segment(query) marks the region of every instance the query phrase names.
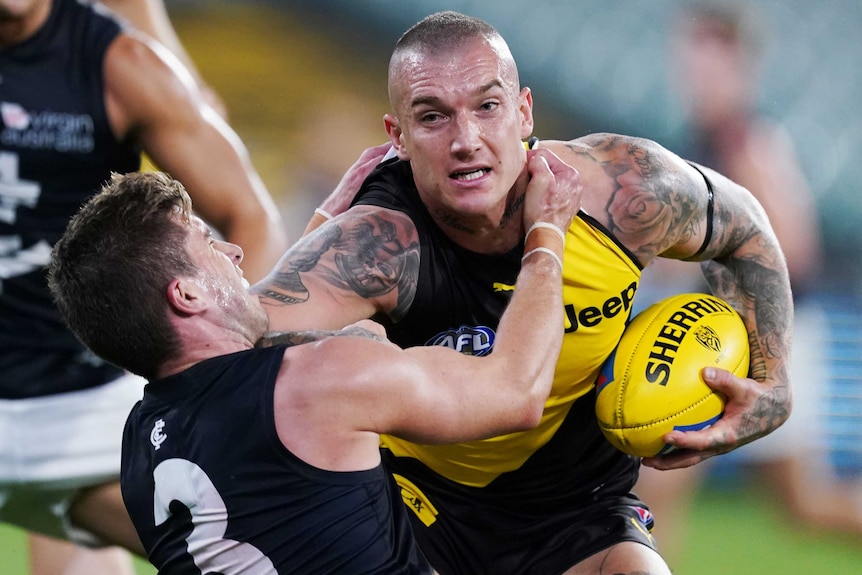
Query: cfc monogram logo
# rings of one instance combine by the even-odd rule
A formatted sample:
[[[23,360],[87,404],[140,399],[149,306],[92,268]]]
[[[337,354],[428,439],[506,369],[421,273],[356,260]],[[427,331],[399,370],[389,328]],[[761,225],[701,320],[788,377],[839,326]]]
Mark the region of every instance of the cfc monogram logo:
[[[153,429],[150,434],[150,440],[155,449],[156,450],[160,449],[162,443],[166,440],[168,436],[162,432],[164,428],[165,424],[164,419],[160,419],[155,422]]]

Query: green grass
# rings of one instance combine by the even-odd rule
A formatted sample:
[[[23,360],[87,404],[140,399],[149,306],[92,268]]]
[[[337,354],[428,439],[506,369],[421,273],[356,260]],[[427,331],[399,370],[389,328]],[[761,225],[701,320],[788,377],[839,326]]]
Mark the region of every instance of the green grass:
[[[0,524],[0,563],[10,575],[25,574],[28,566],[27,552],[23,533],[15,528],[4,524]]]
[[[29,560],[25,532],[15,527],[0,523],[0,575],[29,575]],[[156,570],[147,561],[135,558],[135,567],[137,575],[156,575]]]
[[[673,570],[675,575],[862,575],[862,538],[813,530],[793,523],[782,509],[763,501],[774,500],[767,495],[759,495],[753,490],[726,489],[705,489],[697,497],[689,528],[689,542],[680,564]]]
[[[862,575],[862,540],[853,537],[812,531],[788,522],[780,509],[769,507],[754,491],[705,489],[698,495],[689,528],[689,546],[680,564],[674,568],[674,575]],[[27,557],[24,535],[20,530],[0,524],[0,571],[4,575],[27,575]],[[153,575],[156,571],[143,561],[136,564],[138,575]]]

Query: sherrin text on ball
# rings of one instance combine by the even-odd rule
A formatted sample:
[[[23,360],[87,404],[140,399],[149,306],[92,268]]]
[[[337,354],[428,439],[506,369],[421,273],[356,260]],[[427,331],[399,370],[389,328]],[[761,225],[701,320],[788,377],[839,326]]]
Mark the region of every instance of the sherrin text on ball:
[[[710,388],[701,377],[702,369],[710,366],[725,369],[741,377],[747,376],[749,365],[749,348],[747,331],[739,314],[724,300],[708,294],[688,293],[669,297],[646,308],[631,320],[615,350],[603,366],[596,385],[596,415],[601,430],[613,445],[624,452],[641,457],[649,457],[669,451],[662,437],[672,430],[697,430],[710,426],[722,416],[726,398]]]

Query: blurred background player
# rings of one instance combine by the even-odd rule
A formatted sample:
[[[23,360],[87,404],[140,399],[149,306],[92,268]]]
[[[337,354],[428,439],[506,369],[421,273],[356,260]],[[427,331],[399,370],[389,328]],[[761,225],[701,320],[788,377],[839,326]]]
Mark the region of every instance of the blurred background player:
[[[224,118],[228,118],[228,110],[220,95],[203,77],[179,38],[171,22],[163,0],[101,0],[102,3],[127,20],[139,30],[146,33],[166,47],[178,58],[191,74],[196,84],[200,89],[207,103]]]
[[[787,423],[773,434],[711,464],[715,472],[729,462],[743,464],[769,484],[782,503],[800,524],[862,533],[862,519],[848,489],[834,482],[827,465],[819,415],[826,384],[823,347],[825,319],[813,297],[823,256],[819,226],[813,195],[797,161],[794,147],[784,127],[758,110],[760,67],[765,38],[758,15],[750,4],[724,3],[694,4],[675,15],[670,42],[671,76],[689,122],[690,143],[683,152],[696,161],[716,169],[751,190],[765,208],[787,260],[795,304],[793,349],[791,365],[794,390],[793,414]],[[672,567],[677,562],[685,545],[686,519],[694,493],[705,477],[708,467],[698,466],[665,472],[644,467],[635,490],[657,516],[655,532],[660,548]],[[673,293],[709,290],[697,269],[665,259],[646,270],[638,301],[639,308]]]
[[[0,149],[0,263],[0,340],[4,349],[0,357],[0,428],[5,439],[0,446],[0,519],[32,531],[91,544],[90,536],[141,551],[120,497],[118,484],[121,429],[132,403],[140,398],[140,388],[126,381],[130,376],[90,355],[64,327],[51,302],[43,272],[49,250],[78,206],[115,172],[138,170],[142,150],[187,186],[201,215],[229,240],[242,246],[247,255],[246,274],[253,281],[268,269],[287,244],[280,218],[241,141],[210,105],[188,69],[164,47],[140,33],[122,29],[102,8],[70,0],[0,0],[0,97],[3,127]],[[132,568],[127,555],[111,551],[96,553],[41,537],[32,542],[31,563],[34,575],[53,573],[130,573]],[[175,50],[178,45],[160,4],[154,0],[136,3],[126,0],[121,8],[139,26],[163,37]]]

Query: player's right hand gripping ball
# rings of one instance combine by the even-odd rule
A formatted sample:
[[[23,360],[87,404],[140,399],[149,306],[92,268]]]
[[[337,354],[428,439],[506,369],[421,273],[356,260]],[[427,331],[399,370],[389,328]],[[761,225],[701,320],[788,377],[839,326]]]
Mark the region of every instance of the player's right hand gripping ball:
[[[635,456],[649,457],[668,452],[672,447],[665,444],[662,436],[673,430],[698,430],[710,426],[722,416],[726,398],[710,388],[701,378],[701,369],[710,366],[725,369],[740,377],[747,377],[750,359],[747,331],[739,314],[727,302],[708,294],[690,293],[670,297],[652,305],[637,315],[626,328],[617,347],[603,367],[596,385],[596,413],[599,426],[609,442],[622,451]]]

